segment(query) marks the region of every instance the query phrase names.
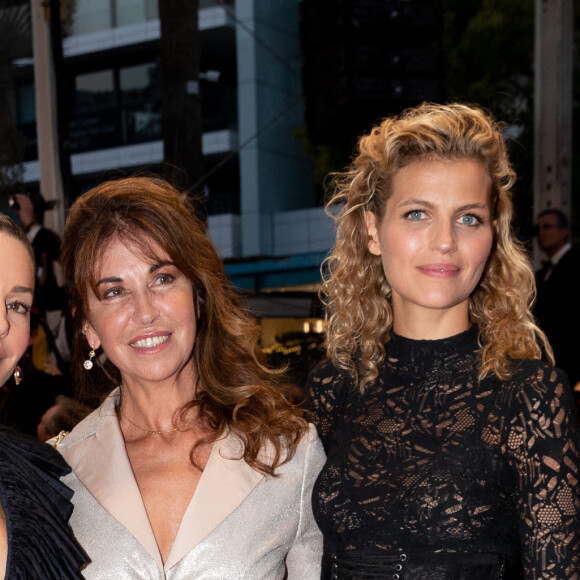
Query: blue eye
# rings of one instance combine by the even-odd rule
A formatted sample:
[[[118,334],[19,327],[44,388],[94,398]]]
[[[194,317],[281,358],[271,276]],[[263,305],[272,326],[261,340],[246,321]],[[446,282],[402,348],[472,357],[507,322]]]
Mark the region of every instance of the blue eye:
[[[465,214],[460,217],[460,221],[463,225],[470,226],[478,225],[482,222],[481,221],[478,217],[472,214]]]
[[[411,210],[405,214],[405,218],[406,217],[412,221],[419,221],[425,218],[425,212],[422,210]]]

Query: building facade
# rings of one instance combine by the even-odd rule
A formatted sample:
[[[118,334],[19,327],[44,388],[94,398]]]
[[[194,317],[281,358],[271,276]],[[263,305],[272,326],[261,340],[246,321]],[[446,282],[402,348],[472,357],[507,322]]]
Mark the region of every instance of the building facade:
[[[302,98],[299,17],[299,0],[200,0],[198,17],[201,50],[199,83],[203,126],[202,145],[205,175],[201,189],[208,215],[209,234],[226,263],[226,269],[237,287],[254,291],[297,291],[318,284],[320,262],[332,244],[333,226],[322,207],[317,206],[313,180],[313,163],[296,136],[304,126],[304,103]],[[145,170],[156,171],[164,160],[161,99],[163,78],[159,56],[160,24],[157,0],[77,0],[63,40],[63,74],[68,115],[73,197],[106,179]],[[17,119],[26,139],[25,184],[29,189],[39,188],[40,170],[36,140],[35,90],[32,60],[18,62]],[[50,200],[50,192],[42,192]]]

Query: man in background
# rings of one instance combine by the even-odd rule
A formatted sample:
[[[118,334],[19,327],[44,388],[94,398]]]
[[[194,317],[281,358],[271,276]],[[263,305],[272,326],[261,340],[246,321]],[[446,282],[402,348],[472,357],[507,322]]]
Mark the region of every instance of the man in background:
[[[553,348],[557,366],[564,370],[569,376],[572,387],[580,380],[580,253],[572,247],[570,240],[570,231],[568,218],[565,213],[558,209],[546,209],[539,214],[537,220],[537,243],[547,259],[536,273],[537,293],[535,313],[540,327],[546,334]]]
[[[44,226],[44,213],[51,208],[40,194],[30,195],[26,193],[18,193],[13,196],[15,201],[13,209],[19,217],[20,225],[25,231],[33,247],[34,251],[37,271],[36,305],[44,317],[48,311],[60,311],[64,305],[64,292],[58,282],[56,272],[56,264],[59,260],[60,240],[59,235]]]
[[[12,209],[17,215],[21,226],[25,231],[33,247],[36,265],[35,307],[38,311],[37,339],[33,351],[33,361],[38,370],[44,370],[46,365],[52,364],[54,359],[61,372],[66,372],[70,355],[68,338],[66,332],[65,292],[60,282],[59,254],[61,241],[59,235],[44,225],[44,213],[54,207],[54,202],[46,202],[40,193],[18,193],[14,195]]]

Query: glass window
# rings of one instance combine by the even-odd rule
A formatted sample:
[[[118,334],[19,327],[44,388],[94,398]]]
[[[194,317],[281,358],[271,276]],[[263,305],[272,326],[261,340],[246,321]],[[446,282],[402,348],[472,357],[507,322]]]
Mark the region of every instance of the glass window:
[[[76,0],[76,3],[71,30],[71,35],[80,35],[129,25],[156,19],[158,18],[158,0]]]
[[[77,112],[92,111],[109,107],[114,106],[114,79],[112,70],[105,70],[86,74],[78,75],[75,80],[75,108]]]
[[[76,0],[76,6],[73,17],[73,21],[71,31],[73,35],[79,35],[108,29],[113,26],[113,13],[111,4],[111,0]]]
[[[147,20],[151,20],[159,18],[158,5],[158,0],[145,0],[146,8],[146,14]]]
[[[16,91],[16,113],[18,126],[20,131],[24,138],[25,149],[24,150],[24,159],[27,161],[38,158],[37,147],[36,119],[35,100],[35,91],[33,83],[18,85]]]
[[[73,106],[70,118],[70,135],[71,151],[75,152],[105,148],[119,144],[119,113],[115,91],[114,70],[108,70],[79,75],[75,79],[75,89],[72,101]]]
[[[121,69],[119,79],[122,104],[122,118],[124,142],[129,143],[158,139],[161,135],[161,83],[159,67],[153,62]]]
[[[115,25],[119,27],[133,24],[143,22],[147,20],[146,8],[146,4],[144,0],[115,0],[116,14],[116,20]]]
[[[36,122],[35,99],[35,91],[33,83],[17,87],[17,120],[19,124],[32,122]]]

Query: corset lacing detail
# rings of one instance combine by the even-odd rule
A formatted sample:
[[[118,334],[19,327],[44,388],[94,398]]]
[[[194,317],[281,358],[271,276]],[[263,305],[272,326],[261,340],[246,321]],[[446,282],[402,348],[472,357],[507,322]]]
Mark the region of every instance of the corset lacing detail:
[[[404,580],[405,569],[412,564],[423,564],[436,561],[454,566],[468,565],[469,566],[486,565],[490,567],[490,580],[502,580],[505,569],[505,560],[501,555],[493,553],[424,552],[415,553],[411,556],[403,552],[396,554],[384,554],[353,551],[351,552],[336,552],[326,555],[325,558],[330,565],[326,566],[330,573],[328,577],[329,580]]]

